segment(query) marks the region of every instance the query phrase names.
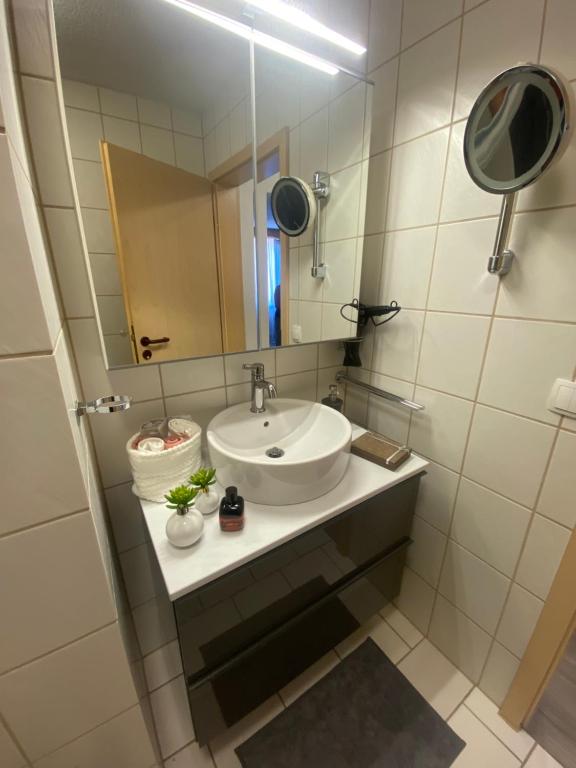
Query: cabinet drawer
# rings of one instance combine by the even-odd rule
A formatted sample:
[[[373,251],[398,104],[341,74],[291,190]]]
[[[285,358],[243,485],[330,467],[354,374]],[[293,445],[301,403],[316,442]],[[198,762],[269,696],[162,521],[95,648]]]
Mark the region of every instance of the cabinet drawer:
[[[336,587],[281,626],[270,632],[254,644],[197,681],[188,684],[188,695],[196,735],[201,745],[206,743],[241,719],[283,687],[349,635],[398,593],[408,540],[404,541],[391,552],[348,579],[343,588]]]
[[[366,501],[227,575],[177,600],[174,607],[185,677],[190,684],[194,684],[229,660],[253,645],[337,588],[344,586],[368,564],[386,555],[408,537],[420,477],[414,477]]]

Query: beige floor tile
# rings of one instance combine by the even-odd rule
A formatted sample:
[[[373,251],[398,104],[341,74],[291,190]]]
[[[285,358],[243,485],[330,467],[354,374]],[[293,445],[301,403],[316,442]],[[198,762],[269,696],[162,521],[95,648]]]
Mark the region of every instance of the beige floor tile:
[[[455,713],[448,722],[452,729],[466,742],[466,746],[452,765],[452,768],[519,768],[520,762],[465,706],[461,706]]]
[[[384,617],[386,621],[402,639],[406,643],[413,649],[422,639],[424,635],[391,603],[379,613]]]
[[[536,746],[536,748],[531,755],[529,759],[525,764],[525,768],[562,768],[561,764],[559,763],[540,746]]]
[[[523,730],[518,732],[511,728],[498,714],[498,707],[483,693],[476,687],[465,701],[465,704],[491,731],[495,735],[521,760],[525,760],[534,744],[534,739]]]
[[[334,651],[330,651],[284,687],[279,692],[285,706],[289,706],[298,698],[321,679],[341,661]]]
[[[470,691],[473,684],[427,640],[423,641],[403,659],[398,666],[399,669],[430,704],[442,717],[447,718],[458,706]]]

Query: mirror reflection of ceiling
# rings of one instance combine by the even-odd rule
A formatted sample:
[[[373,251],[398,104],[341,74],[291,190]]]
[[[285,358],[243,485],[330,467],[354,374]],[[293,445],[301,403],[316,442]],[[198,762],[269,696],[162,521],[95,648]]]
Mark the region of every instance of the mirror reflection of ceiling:
[[[247,92],[247,42],[160,0],[54,0],[54,4],[62,77],[167,102],[185,109],[204,110],[212,103],[215,94],[223,90]],[[361,44],[366,44],[369,0],[351,3],[346,0],[305,0],[297,3],[298,7]],[[287,25],[266,14],[257,13],[255,24],[257,28],[342,65],[360,71],[365,70],[366,56],[357,57]],[[246,23],[244,0],[199,0],[199,5]],[[236,80],[231,79],[231,72],[236,73]]]
[[[166,102],[181,108],[201,111],[209,108],[216,94],[233,91],[247,93],[249,89],[248,72],[249,55],[247,42],[160,0],[54,0],[54,5],[61,71],[64,79],[75,80]],[[229,13],[231,8],[238,9],[237,0],[205,3],[218,12]]]

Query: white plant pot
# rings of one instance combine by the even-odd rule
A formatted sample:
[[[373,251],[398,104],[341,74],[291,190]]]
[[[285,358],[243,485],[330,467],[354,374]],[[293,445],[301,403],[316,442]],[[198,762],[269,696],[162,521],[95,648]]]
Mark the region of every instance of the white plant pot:
[[[176,512],[169,517],[166,526],[166,535],[170,543],[175,546],[181,548],[190,546],[199,540],[202,535],[204,524],[203,516],[196,509],[192,509],[183,515]]]
[[[207,493],[200,491],[195,499],[195,507],[201,514],[206,516],[214,513],[218,509],[220,500],[219,495],[215,489],[209,485]]]

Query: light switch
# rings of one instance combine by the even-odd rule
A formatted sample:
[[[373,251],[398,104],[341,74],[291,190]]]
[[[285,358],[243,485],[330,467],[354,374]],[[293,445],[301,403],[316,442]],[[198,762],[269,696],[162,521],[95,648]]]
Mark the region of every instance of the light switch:
[[[550,411],[561,414],[566,417],[576,419],[576,382],[565,379],[556,379],[548,399],[547,407]]]

